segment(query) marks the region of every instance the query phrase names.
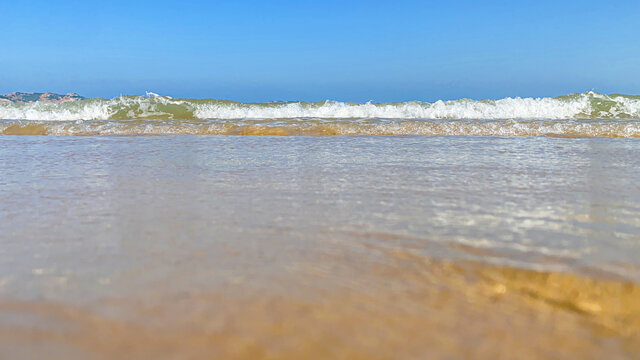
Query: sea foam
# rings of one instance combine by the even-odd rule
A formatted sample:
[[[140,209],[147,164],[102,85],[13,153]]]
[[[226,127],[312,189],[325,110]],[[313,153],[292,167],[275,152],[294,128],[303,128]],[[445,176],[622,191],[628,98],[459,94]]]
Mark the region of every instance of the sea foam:
[[[369,118],[392,119],[485,119],[489,120],[506,119],[552,119],[640,118],[640,97],[625,95],[607,95],[588,92],[550,98],[505,98],[497,100],[476,100],[464,99],[447,101],[425,102],[416,101],[396,103],[351,103],[335,101],[270,103],[242,103],[222,100],[176,99],[151,93],[146,96],[123,96],[111,99],[92,98],[76,102],[59,104],[45,103],[0,103],[0,119],[56,121],[85,120],[171,119],[195,120],[202,119],[283,119],[306,118],[335,119]]]

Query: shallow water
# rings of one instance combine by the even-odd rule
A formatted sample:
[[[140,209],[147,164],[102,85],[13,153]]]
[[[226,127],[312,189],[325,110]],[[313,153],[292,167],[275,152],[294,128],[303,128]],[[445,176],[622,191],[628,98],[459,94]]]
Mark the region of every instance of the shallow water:
[[[611,137],[640,138],[640,119],[568,119],[558,120],[502,119],[498,120],[476,119],[469,120],[453,119],[390,119],[368,118],[357,119],[347,118],[287,118],[285,119],[215,119],[169,120],[147,119],[123,120],[62,120],[48,121],[26,120],[0,120],[0,135],[28,135],[89,136],[104,135],[115,136],[186,135],[256,135],[279,136],[397,135],[464,136],[529,137],[536,136],[559,137]]]
[[[615,138],[363,136],[333,137],[208,136],[176,135],[153,137],[84,137],[0,136],[0,355],[10,358],[119,358],[133,354],[140,358],[201,358],[207,356],[239,358],[512,358],[515,351],[524,358],[609,357],[634,358],[640,347],[640,144],[636,140]]]

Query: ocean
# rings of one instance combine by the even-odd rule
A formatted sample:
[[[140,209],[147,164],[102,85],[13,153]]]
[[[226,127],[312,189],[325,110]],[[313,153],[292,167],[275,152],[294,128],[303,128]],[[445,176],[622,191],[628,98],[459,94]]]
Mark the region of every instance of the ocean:
[[[249,104],[226,101],[177,99],[155,95],[83,100],[71,103],[0,103],[0,347],[1,358],[100,359],[127,358],[345,359],[438,358],[518,359],[561,358],[636,358],[640,352],[640,141],[640,96],[588,93],[552,98],[518,98],[395,103],[298,102]]]
[[[589,92],[552,98],[510,98],[478,101],[466,99],[452,101],[388,103],[347,103],[334,101],[310,102],[243,103],[217,100],[176,99],[151,93],[146,96],[123,96],[112,99],[88,99],[63,104],[47,103],[0,103],[0,134],[65,135],[147,135],[170,134],[261,135],[303,135],[312,136],[335,135],[450,135],[473,136],[536,136],[545,135],[589,137],[597,136],[612,137],[640,137],[640,96],[620,95],[607,95]]]

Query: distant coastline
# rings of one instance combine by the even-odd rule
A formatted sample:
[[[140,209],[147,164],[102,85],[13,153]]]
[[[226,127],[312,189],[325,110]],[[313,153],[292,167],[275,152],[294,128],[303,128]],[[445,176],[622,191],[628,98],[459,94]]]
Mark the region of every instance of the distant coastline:
[[[68,93],[64,95],[53,93],[48,92],[40,93],[31,93],[13,92],[13,93],[2,95],[0,95],[0,103],[5,102],[19,102],[32,103],[36,102],[55,103],[60,103],[73,102],[85,99],[86,98],[76,93]]]

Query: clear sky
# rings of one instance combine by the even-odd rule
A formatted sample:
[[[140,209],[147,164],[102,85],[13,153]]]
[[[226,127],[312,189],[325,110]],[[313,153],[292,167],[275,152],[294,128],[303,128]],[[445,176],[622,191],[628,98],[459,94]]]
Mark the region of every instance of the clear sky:
[[[0,92],[29,91],[77,92],[86,96],[113,97],[122,94],[143,94],[147,90],[176,97],[210,97],[243,101],[296,100],[394,101],[469,98],[498,98],[508,96],[553,96],[590,90],[634,94],[640,93],[640,1],[443,1],[242,1],[49,1],[30,0],[0,2]]]

